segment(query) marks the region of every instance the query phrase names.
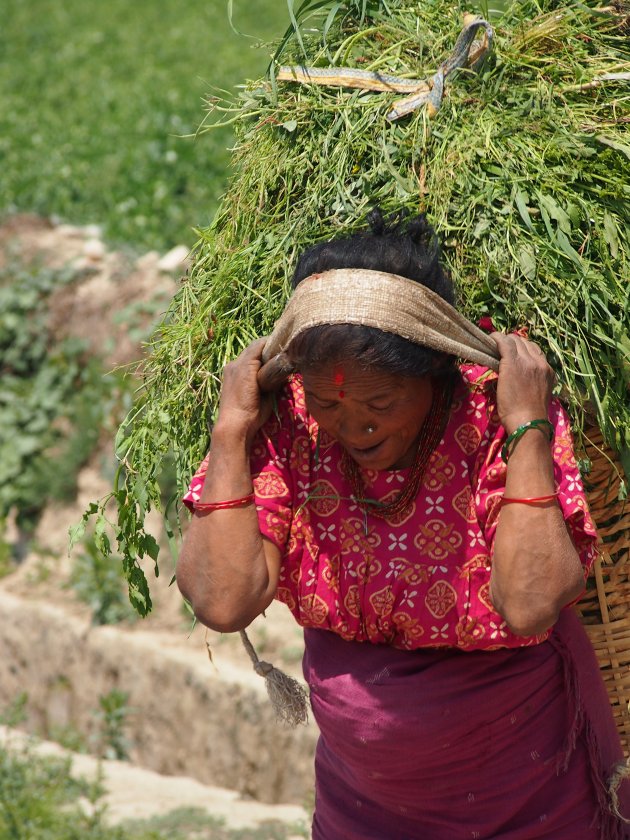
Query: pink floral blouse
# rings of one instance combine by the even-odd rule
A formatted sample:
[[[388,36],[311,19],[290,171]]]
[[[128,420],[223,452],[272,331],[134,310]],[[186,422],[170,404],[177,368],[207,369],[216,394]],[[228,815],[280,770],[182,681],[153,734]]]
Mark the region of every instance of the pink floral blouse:
[[[341,465],[341,446],[314,423],[306,411],[301,377],[295,375],[278,397],[277,411],[256,436],[250,457],[261,534],[279,547],[283,560],[276,598],[285,602],[301,626],[331,630],[345,639],[392,645],[397,648],[456,647],[464,650],[518,647],[542,642],[549,634],[526,638],[514,635],[492,605],[489,589],[493,544],[507,472],[499,453],[506,437],[496,412],[496,375],[479,366],[463,366],[445,434],[431,457],[415,502],[403,515],[384,520],[364,513],[352,499],[352,491]],[[555,428],[553,455],[559,503],[584,567],[585,579],[597,552],[597,534],[588,509],[574,453],[567,416],[558,401],[553,400],[549,416]],[[368,497],[387,502],[393,498],[405,480],[409,469],[362,472]],[[207,457],[193,478],[184,502],[189,505],[200,497],[208,462]]]

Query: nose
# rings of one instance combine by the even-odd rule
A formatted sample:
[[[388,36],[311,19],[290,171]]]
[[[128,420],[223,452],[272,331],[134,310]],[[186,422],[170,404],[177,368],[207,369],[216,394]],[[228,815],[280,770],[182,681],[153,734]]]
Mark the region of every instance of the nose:
[[[368,446],[373,443],[372,438],[376,429],[376,425],[374,420],[364,415],[364,413],[356,410],[349,410],[344,412],[340,420],[338,428],[339,436],[345,441],[360,447],[363,446]]]

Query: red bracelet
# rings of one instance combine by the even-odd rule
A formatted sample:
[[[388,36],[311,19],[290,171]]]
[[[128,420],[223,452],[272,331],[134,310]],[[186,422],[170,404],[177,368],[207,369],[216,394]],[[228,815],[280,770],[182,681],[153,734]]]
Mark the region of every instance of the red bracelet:
[[[206,513],[218,510],[243,507],[251,503],[256,499],[253,491],[251,493],[243,497],[237,499],[215,502],[204,503],[202,502],[193,502],[192,505],[194,512]]]
[[[501,504],[516,503],[528,504],[533,505],[550,501],[557,498],[558,493],[554,492],[553,494],[546,495],[538,497],[528,497],[524,498],[508,497],[503,496],[501,500]]]

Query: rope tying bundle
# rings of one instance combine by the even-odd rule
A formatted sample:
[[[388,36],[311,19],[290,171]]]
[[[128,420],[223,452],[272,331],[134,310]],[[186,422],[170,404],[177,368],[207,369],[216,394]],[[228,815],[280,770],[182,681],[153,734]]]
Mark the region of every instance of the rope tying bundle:
[[[456,70],[466,66],[473,70],[478,68],[492,46],[493,30],[490,24],[481,18],[468,14],[464,16],[464,25],[451,54],[438,68],[433,77],[427,80],[403,79],[395,76],[351,68],[317,68],[301,66],[282,66],[277,70],[276,79],[283,81],[290,81],[306,84],[330,85],[382,92],[389,91],[407,93],[406,97],[395,102],[387,115],[388,120],[395,121],[426,104],[429,116],[433,116],[441,106],[446,78]],[[480,28],[485,31],[479,40],[475,36]]]

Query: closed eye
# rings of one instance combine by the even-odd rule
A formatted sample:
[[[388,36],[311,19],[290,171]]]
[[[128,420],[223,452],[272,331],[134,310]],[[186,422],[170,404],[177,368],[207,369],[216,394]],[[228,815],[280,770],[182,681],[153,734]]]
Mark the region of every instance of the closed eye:
[[[336,401],[325,401],[312,397],[308,397],[308,402],[312,402],[316,407],[325,410],[334,409],[339,403]]]

